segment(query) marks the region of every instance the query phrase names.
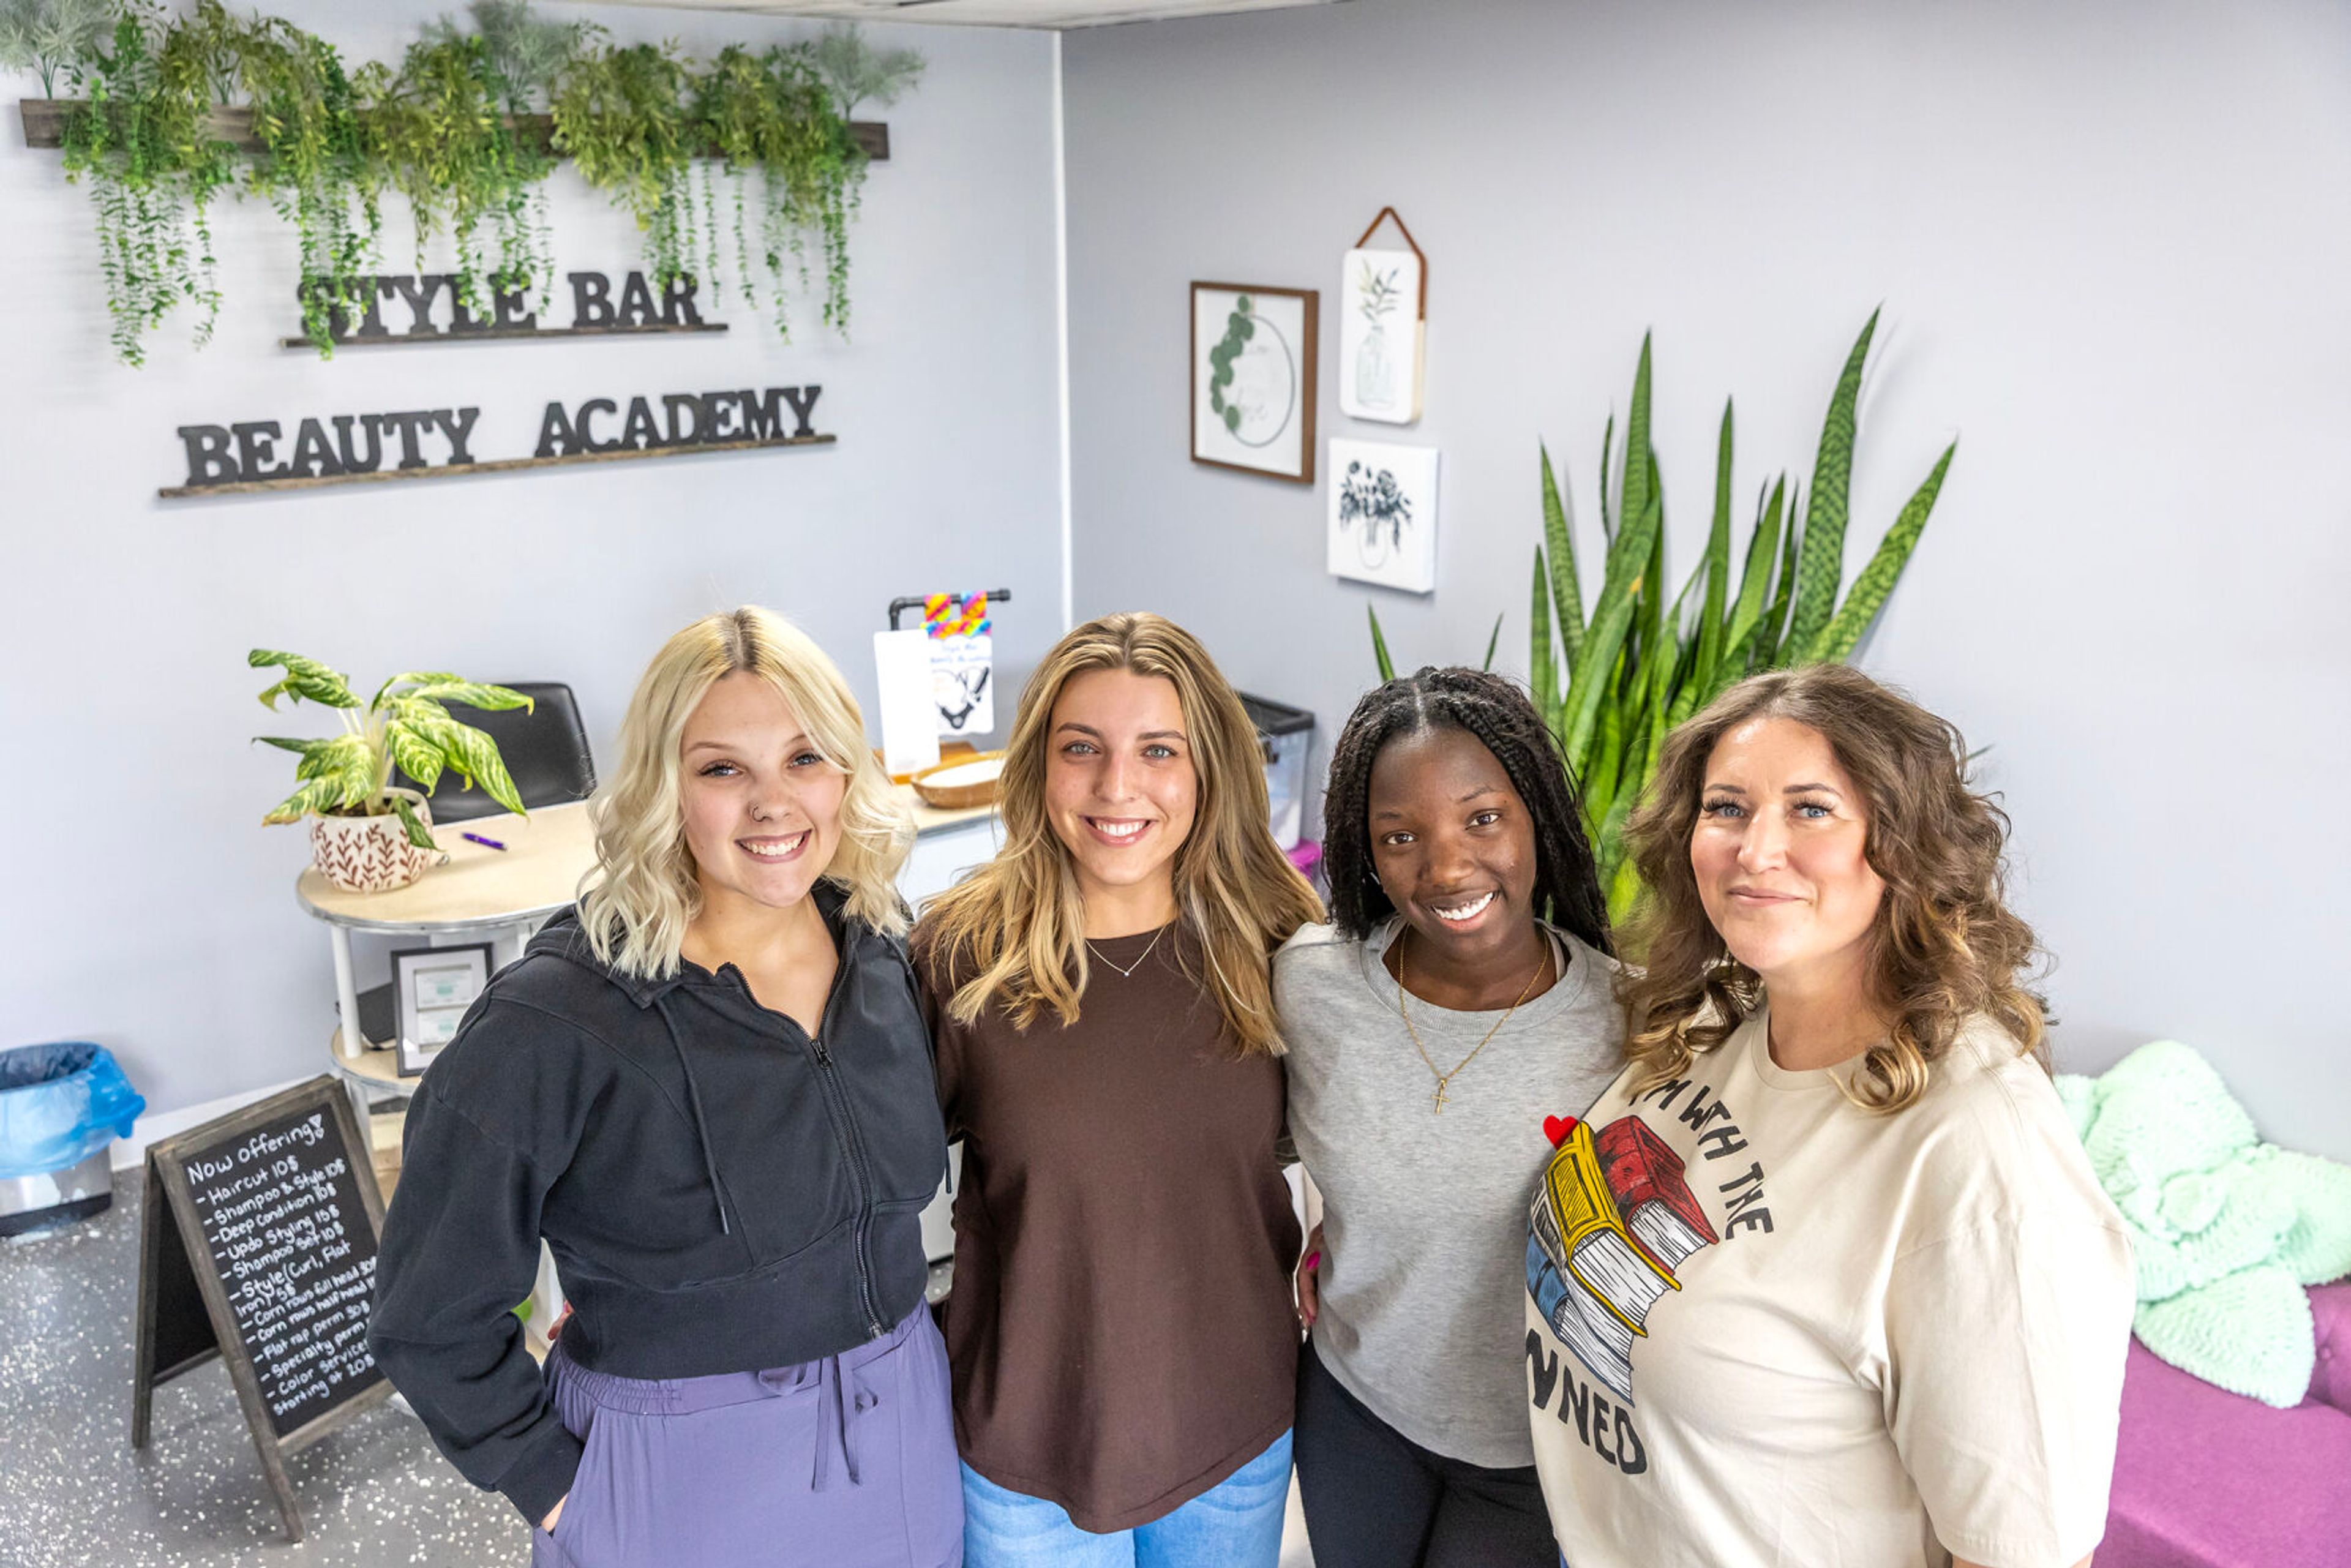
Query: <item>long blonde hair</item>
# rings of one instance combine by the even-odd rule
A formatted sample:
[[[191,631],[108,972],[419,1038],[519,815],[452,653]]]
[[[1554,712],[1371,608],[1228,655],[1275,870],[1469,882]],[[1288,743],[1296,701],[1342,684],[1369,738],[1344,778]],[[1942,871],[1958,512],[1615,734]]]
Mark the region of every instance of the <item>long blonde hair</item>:
[[[1129,612],[1102,617],[1072,630],[1049,653],[1023,691],[1006,752],[999,793],[1006,840],[997,857],[927,904],[917,939],[935,975],[957,977],[948,1014],[967,1025],[993,1002],[1021,1030],[1049,1008],[1064,1026],[1076,1023],[1089,972],[1082,900],[1069,852],[1051,829],[1044,792],[1054,708],[1067,682],[1081,673],[1112,668],[1169,680],[1176,691],[1198,780],[1195,823],[1173,861],[1179,926],[1207,967],[1206,981],[1244,1055],[1280,1054],[1269,978],[1269,955],[1300,927],[1321,918],[1320,902],[1270,836],[1268,797],[1256,730],[1233,689],[1195,637],[1157,614]]]
[[[907,920],[893,881],[914,839],[912,821],[868,747],[860,706],[837,667],[812,640],[772,611],[748,606],[705,617],[673,635],[648,665],[629,704],[621,730],[617,767],[590,804],[599,857],[578,899],[581,926],[598,959],[622,974],[650,978],[675,973],[685,930],[701,907],[702,893],[684,826],[680,756],[684,728],[705,694],[722,677],[743,671],[758,675],[782,695],[820,757],[847,776],[839,845],[821,879],[847,893],[846,913],[885,935],[904,931]]]
[[[1893,1113],[1914,1102],[1927,1085],[1931,1070],[1970,1019],[1987,1015],[2012,1038],[2020,1052],[2044,1056],[2044,1003],[2027,985],[2038,952],[2032,930],[2004,904],[2006,816],[1995,801],[1969,787],[1965,743],[1955,727],[1852,667],[1826,664],[1754,675],[1731,687],[1667,737],[1656,779],[1627,831],[1646,893],[1632,942],[1643,967],[1626,971],[1618,988],[1628,1009],[1628,1055],[1645,1086],[1682,1074],[1697,1052],[1716,1048],[1764,1000],[1761,977],[1731,956],[1704,908],[1689,853],[1708,763],[1719,739],[1757,716],[1781,716],[1819,732],[1866,804],[1865,857],[1886,885],[1867,941],[1871,999],[1893,1020],[1888,1041],[1870,1048],[1842,1089],[1865,1109]]]

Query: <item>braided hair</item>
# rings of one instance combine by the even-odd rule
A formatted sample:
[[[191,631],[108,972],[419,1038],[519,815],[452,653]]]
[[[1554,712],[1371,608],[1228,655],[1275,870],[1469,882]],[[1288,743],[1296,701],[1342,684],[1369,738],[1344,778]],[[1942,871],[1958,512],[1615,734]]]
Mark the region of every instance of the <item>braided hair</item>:
[[[1462,668],[1424,667],[1411,676],[1392,680],[1362,697],[1335,744],[1324,800],[1325,862],[1332,921],[1343,936],[1361,940],[1395,911],[1374,877],[1369,827],[1369,783],[1376,757],[1391,739],[1440,728],[1458,728],[1479,740],[1501,766],[1532,818],[1537,860],[1533,912],[1603,953],[1613,954],[1604,904],[1579,796],[1555,740],[1521,688],[1500,675]]]

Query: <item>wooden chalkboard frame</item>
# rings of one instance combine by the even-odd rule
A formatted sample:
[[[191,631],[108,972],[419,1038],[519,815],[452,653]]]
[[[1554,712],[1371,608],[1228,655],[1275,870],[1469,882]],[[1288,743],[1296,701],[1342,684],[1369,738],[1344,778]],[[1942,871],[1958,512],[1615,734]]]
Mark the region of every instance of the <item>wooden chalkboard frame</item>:
[[[322,1075],[149,1148],[146,1155],[141,1274],[136,1315],[131,1446],[141,1449],[149,1441],[153,1388],[218,1356],[226,1365],[290,1541],[301,1541],[304,1530],[283,1459],[390,1397],[393,1388],[383,1376],[281,1437],[264,1397],[251,1353],[241,1338],[225,1282],[207,1245],[185,1165],[209,1148],[233,1142],[286,1116],[323,1110],[336,1134],[376,1241],[380,1243],[384,1208],[363,1136],[345,1090],[331,1076]]]

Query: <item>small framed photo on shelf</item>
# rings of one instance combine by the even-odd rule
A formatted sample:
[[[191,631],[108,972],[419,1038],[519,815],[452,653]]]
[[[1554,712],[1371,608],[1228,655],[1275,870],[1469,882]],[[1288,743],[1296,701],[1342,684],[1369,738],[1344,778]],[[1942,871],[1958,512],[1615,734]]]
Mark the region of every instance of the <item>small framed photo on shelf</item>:
[[[1195,461],[1311,486],[1314,480],[1318,294],[1313,290],[1196,281],[1191,287],[1191,455]]]
[[[396,950],[391,956],[397,1029],[397,1071],[402,1078],[421,1076],[434,1056],[453,1039],[463,1018],[486,986],[491,971],[492,945],[481,944]]]

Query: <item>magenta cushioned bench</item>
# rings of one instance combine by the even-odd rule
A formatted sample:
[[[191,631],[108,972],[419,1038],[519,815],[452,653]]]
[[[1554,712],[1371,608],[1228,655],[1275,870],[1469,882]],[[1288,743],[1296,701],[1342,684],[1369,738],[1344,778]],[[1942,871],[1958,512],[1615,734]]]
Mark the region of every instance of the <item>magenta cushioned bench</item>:
[[[2095,1553],[2095,1568],[2339,1568],[2351,1563],[2351,1280],[2315,1288],[2310,1292],[2317,1325],[2317,1364],[2311,1390],[2302,1405],[2283,1411],[2222,1390],[2158,1360],[2134,1339],[2129,1351],[2106,1539]]]

